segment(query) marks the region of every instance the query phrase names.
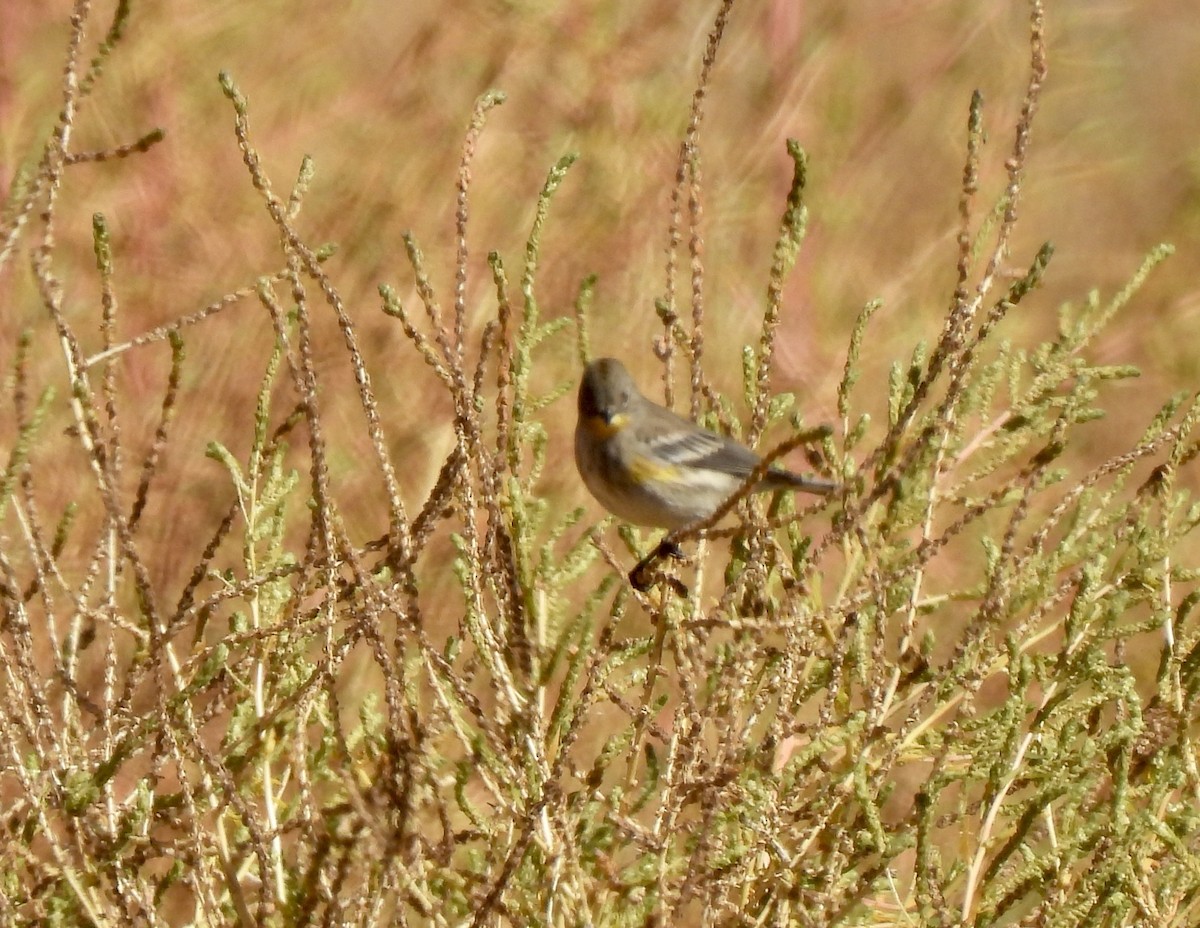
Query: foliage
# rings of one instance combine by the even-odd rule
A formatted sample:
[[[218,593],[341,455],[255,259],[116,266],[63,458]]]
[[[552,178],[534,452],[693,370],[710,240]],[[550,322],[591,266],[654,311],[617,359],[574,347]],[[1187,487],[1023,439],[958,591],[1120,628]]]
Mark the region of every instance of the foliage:
[[[682,367],[692,414],[729,425],[744,398],[751,442],[784,422],[808,441],[811,464],[843,481],[842,493],[797,511],[795,500],[739,503],[737,520],[690,528],[679,539],[706,536],[680,577],[638,590],[625,574],[645,546],[635,533],[592,529],[543,498],[551,405],[573,389],[539,373],[553,350],[588,356],[593,280],[580,285],[574,319],[544,315],[537,294],[542,241],[554,231],[553,200],[575,157],[552,166],[536,204],[515,292],[504,259],[491,253],[493,312],[478,333],[468,303],[470,201],[476,152],[499,93],[480,96],[464,139],[456,194],[454,275],[447,299],[413,235],[405,242],[420,307],[381,286],[382,311],[397,323],[435,379],[453,416],[453,441],[422,501],[406,501],[356,323],[325,265],[331,250],[309,244],[296,222],[316,174],[306,159],[290,192],[280,196],[255,146],[247,101],[230,75],[221,75],[240,153],[284,256],[283,270],[132,340],[116,340],[122,262],[103,215],[93,218],[100,312],[67,308],[55,256],[65,174],[81,160],[70,141],[130,15],[123,3],[89,65],[82,63],[89,4],[75,4],[59,116],[36,167],[13,186],[3,213],[1,263],[29,254],[44,312],[60,344],[67,391],[33,394],[28,336],[14,347],[8,457],[0,482],[0,715],[6,807],[0,904],[7,924],[884,924],[1189,925],[1197,920],[1197,770],[1190,732],[1200,680],[1191,541],[1200,511],[1178,479],[1196,455],[1197,397],[1177,395],[1151,410],[1123,453],[1085,467],[1072,452],[1085,425],[1103,415],[1105,386],[1137,372],[1089,360],[1088,351],[1170,249],[1157,248],[1119,294],[1061,309],[1057,334],[1039,345],[1003,340],[1005,318],[1033,302],[1052,257],[1048,244],[1006,276],[1045,65],[1042,4],[1031,3],[1029,79],[997,203],[981,206],[985,110],[978,94],[969,109],[953,290],[939,337],[904,350],[886,387],[886,422],[869,418],[859,357],[880,304],[865,305],[851,331],[833,429],[804,430],[791,396],[771,390],[785,283],[805,239],[806,154],[789,144],[794,169],[766,282],[760,338],[742,353],[743,399],[721,396],[705,374],[716,353],[705,341],[701,134],[706,96],[732,2],[725,0],[712,27],[679,156],[657,351],[669,400]],[[228,503],[180,592],[156,577],[147,554],[146,498],[185,491],[159,479],[177,420],[188,336],[219,311],[253,296],[271,320],[276,342],[267,356],[242,359],[262,371],[247,455],[215,442],[208,449],[227,477]],[[334,315],[357,395],[384,535],[364,544],[346,520],[327,430],[327,393],[313,333],[316,313]],[[124,438],[131,407],[118,370],[135,353],[167,351],[170,367],[150,447],[135,455]],[[57,473],[45,422],[57,411],[72,418],[70,455],[92,474],[69,507],[48,516],[39,500]],[[139,153],[163,137],[154,131],[127,145],[87,155],[93,163]]]

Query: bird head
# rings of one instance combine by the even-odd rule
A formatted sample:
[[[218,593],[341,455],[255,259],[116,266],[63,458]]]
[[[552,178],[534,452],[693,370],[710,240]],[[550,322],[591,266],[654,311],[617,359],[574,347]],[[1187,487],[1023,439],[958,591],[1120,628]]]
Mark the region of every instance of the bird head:
[[[627,422],[629,409],[641,396],[632,378],[622,363],[614,358],[601,358],[591,362],[586,368],[580,386],[578,397],[578,408],[580,421],[597,432],[610,433],[623,427]]]

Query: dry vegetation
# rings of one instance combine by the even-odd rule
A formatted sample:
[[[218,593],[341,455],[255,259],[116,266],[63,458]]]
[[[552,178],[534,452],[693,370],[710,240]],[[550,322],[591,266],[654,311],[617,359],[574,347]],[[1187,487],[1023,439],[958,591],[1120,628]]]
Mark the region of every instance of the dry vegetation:
[[[0,15],[0,347],[7,370],[0,421],[0,922],[17,925],[1190,925],[1200,920],[1200,772],[1192,739],[1200,681],[1194,462],[1200,417],[1191,347],[1199,161],[1189,152],[1200,33],[1179,4],[786,3],[502,4],[285,4],[147,4],[7,5]],[[598,518],[568,464],[574,381],[588,351],[622,355],[678,407],[780,454],[803,442],[811,465],[845,481],[834,499],[744,503],[641,590],[626,575],[654,540]]]

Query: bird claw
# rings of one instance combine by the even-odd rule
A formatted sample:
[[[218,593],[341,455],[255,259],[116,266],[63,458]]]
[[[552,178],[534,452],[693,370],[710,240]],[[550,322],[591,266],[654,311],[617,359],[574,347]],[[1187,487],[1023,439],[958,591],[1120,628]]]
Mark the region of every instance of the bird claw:
[[[671,590],[681,597],[688,596],[688,588],[679,579],[651,569],[656,562],[664,557],[673,560],[686,560],[686,555],[678,543],[665,539],[635,566],[628,575],[629,583],[639,592],[645,592],[657,582],[661,581],[667,584]]]
[[[641,593],[645,593],[658,582],[663,582],[678,596],[682,598],[688,596],[689,590],[687,586],[677,578],[666,574],[660,571],[651,571],[640,564],[629,572],[628,579],[634,589]]]

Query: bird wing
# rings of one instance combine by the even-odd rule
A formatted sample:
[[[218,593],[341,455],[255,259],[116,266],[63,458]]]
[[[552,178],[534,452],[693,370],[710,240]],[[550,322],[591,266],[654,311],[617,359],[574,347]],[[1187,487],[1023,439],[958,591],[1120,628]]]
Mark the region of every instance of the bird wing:
[[[684,418],[677,417],[678,428],[648,429],[640,438],[654,449],[655,454],[665,460],[677,465],[708,469],[740,477],[746,477],[760,461],[759,457],[747,448],[728,438],[702,429]]]

